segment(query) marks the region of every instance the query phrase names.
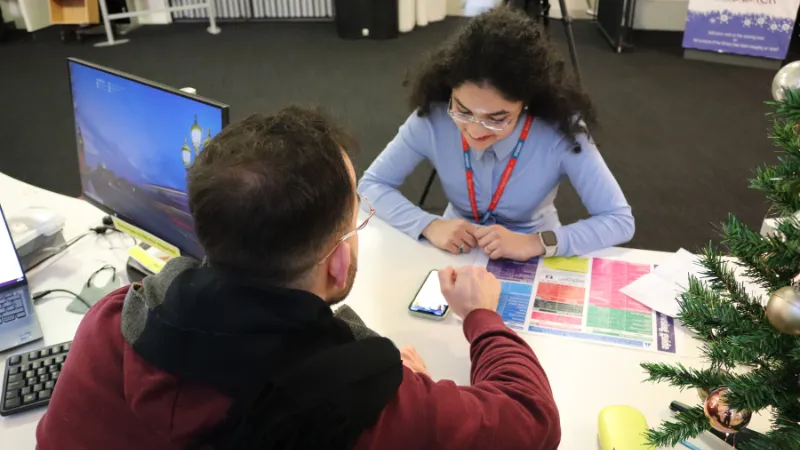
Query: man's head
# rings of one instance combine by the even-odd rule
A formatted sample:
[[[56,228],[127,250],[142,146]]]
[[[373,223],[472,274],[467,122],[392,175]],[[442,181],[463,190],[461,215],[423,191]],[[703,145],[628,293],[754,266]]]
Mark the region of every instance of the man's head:
[[[212,267],[234,274],[243,275],[261,284],[294,287],[311,291],[331,303],[342,300],[350,290],[356,271],[357,235],[339,243],[342,237],[356,228],[358,204],[355,173],[348,153],[356,149],[356,142],[321,111],[290,107],[268,116],[257,114],[229,126],[212,139],[189,170],[188,179],[189,206],[195,222],[196,233]]]

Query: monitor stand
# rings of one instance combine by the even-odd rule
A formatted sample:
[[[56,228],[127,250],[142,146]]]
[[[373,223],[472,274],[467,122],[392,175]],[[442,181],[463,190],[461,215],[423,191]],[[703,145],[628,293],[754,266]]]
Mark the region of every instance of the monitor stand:
[[[126,272],[131,283],[136,282],[140,282],[144,277],[158,273],[164,265],[171,257],[163,252],[155,248],[144,242],[140,241],[137,245],[128,250],[129,255],[126,264]]]
[[[145,277],[150,275],[154,275],[154,273],[150,271],[131,257],[129,256],[126,262],[126,272],[130,283],[141,282]]]

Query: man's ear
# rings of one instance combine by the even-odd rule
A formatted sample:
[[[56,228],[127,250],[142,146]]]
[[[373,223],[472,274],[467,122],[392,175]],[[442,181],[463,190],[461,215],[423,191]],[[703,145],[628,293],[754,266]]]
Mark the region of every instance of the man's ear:
[[[351,248],[349,243],[345,241],[340,243],[329,258],[328,273],[335,281],[335,286],[342,289],[347,284],[348,273],[351,262]]]

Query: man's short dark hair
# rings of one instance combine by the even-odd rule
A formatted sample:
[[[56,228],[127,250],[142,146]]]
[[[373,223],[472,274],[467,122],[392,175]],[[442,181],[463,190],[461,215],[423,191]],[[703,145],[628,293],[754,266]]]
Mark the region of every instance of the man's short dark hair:
[[[256,114],[229,126],[216,136],[200,154],[188,173],[189,206],[195,222],[195,230],[211,265],[226,271],[256,278],[263,282],[287,285],[311,269],[326,253],[350,224],[356,199],[355,188],[343,154],[355,150],[355,141],[326,114],[320,110],[288,107],[273,115]]]

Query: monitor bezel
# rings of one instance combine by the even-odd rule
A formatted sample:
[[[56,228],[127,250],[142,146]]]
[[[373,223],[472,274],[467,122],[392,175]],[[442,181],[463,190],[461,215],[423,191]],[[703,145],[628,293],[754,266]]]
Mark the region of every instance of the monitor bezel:
[[[10,281],[6,284],[0,281],[0,292],[4,292],[10,290],[19,288],[21,286],[28,284],[27,274],[21,260],[18,249],[16,248],[10,226],[8,223],[8,219],[4,212],[1,203],[0,206],[0,221],[3,221],[7,230],[8,236],[11,242],[11,245],[22,273],[22,279]]]
[[[76,121],[74,114],[74,101],[70,63],[74,63],[131,81],[208,105],[220,109],[222,116],[222,129],[229,125],[229,105],[194,94],[191,94],[169,86],[150,80],[113,69],[73,57],[69,57],[66,62],[69,85],[70,103],[73,113],[73,133],[75,133]],[[196,255],[175,243],[169,241],[127,217],[119,213],[112,208],[94,199],[85,192],[83,186],[82,173],[81,175],[81,198],[106,213],[138,228],[153,236],[178,248],[181,254],[198,258],[202,258],[204,254]],[[76,140],[76,155],[80,158]]]

